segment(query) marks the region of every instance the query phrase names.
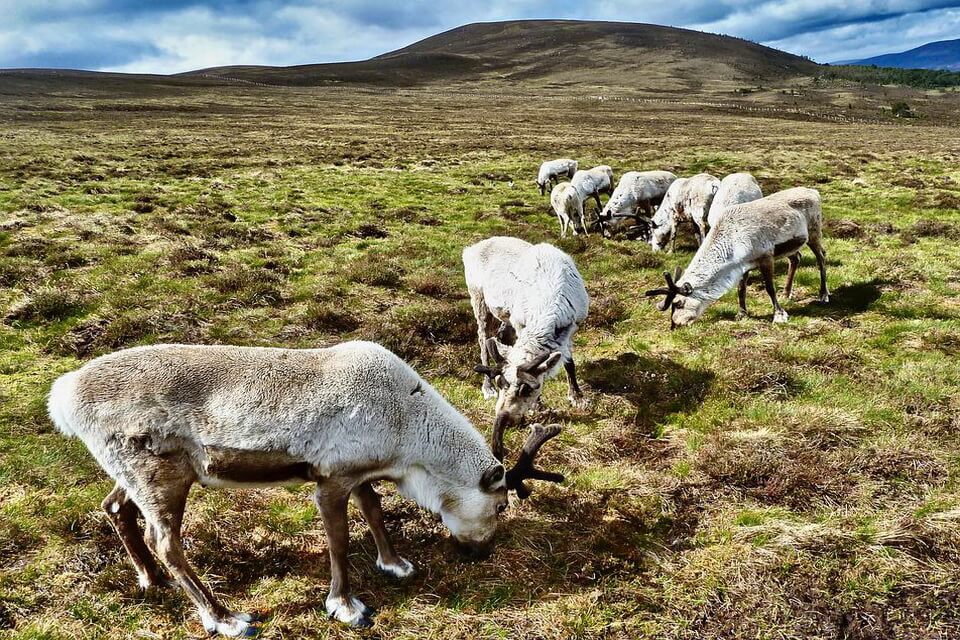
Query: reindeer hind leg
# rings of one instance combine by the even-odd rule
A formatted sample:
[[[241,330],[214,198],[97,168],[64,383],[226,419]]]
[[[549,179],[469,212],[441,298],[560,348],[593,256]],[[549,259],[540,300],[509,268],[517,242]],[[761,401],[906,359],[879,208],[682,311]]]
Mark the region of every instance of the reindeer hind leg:
[[[139,586],[143,589],[168,585],[157,562],[144,539],[144,535],[137,522],[140,512],[135,503],[130,500],[125,490],[118,483],[104,499],[101,505],[118,535],[137,573]],[[147,531],[151,526],[146,525]]]
[[[223,606],[199,578],[186,559],[181,538],[181,527],[187,496],[196,476],[186,457],[173,455],[157,456],[142,450],[126,457],[127,464],[123,474],[129,486],[129,495],[139,508],[148,527],[152,527],[151,539],[157,556],[196,607],[205,628],[209,632],[232,636],[246,635],[251,629],[252,616],[230,611]]]

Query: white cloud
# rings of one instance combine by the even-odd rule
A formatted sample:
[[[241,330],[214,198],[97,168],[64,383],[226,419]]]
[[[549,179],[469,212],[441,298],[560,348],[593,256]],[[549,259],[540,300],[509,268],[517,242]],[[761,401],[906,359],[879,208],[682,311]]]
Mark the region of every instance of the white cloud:
[[[869,23],[851,24],[793,36],[765,43],[770,46],[792,52],[805,54],[820,62],[863,59],[871,56],[908,50],[932,41],[956,38],[960,33],[960,9],[945,9],[891,18]]]

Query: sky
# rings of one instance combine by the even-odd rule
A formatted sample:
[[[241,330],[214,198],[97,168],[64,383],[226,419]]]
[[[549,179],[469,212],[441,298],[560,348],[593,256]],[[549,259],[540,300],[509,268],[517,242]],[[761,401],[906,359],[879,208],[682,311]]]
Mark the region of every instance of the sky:
[[[446,2],[434,0],[159,0],[0,0],[0,68],[53,67],[144,73],[172,73],[230,64],[290,65],[366,59],[465,23],[497,20],[559,18],[654,23],[738,36],[828,63],[905,50],[935,40],[960,38],[960,3],[919,0],[856,0],[835,3],[822,0],[595,0],[482,0],[478,2]]]

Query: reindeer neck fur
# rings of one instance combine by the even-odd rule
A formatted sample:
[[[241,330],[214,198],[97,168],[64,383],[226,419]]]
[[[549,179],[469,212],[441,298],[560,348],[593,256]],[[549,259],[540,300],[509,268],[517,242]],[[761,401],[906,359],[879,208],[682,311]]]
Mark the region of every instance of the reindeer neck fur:
[[[694,290],[689,296],[704,300],[715,301],[738,282],[742,276],[754,266],[752,260],[738,259],[736,238],[724,237],[713,229],[708,235],[678,282],[678,286],[689,283]]]

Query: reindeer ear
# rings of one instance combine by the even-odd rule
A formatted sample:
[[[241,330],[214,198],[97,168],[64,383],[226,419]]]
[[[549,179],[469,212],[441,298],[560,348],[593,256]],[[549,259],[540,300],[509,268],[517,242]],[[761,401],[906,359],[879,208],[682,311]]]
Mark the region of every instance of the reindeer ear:
[[[562,357],[562,354],[558,351],[551,353],[549,357],[535,369],[533,373],[537,375],[545,373],[554,367]]]
[[[505,467],[501,464],[496,464],[487,469],[483,474],[481,478],[480,483],[482,490],[486,492],[491,492],[499,487],[503,482],[505,475]]]
[[[501,366],[506,363],[505,352],[507,351],[507,347],[501,343],[496,338],[492,337],[486,339],[486,346],[488,355],[491,357],[496,365]]]

